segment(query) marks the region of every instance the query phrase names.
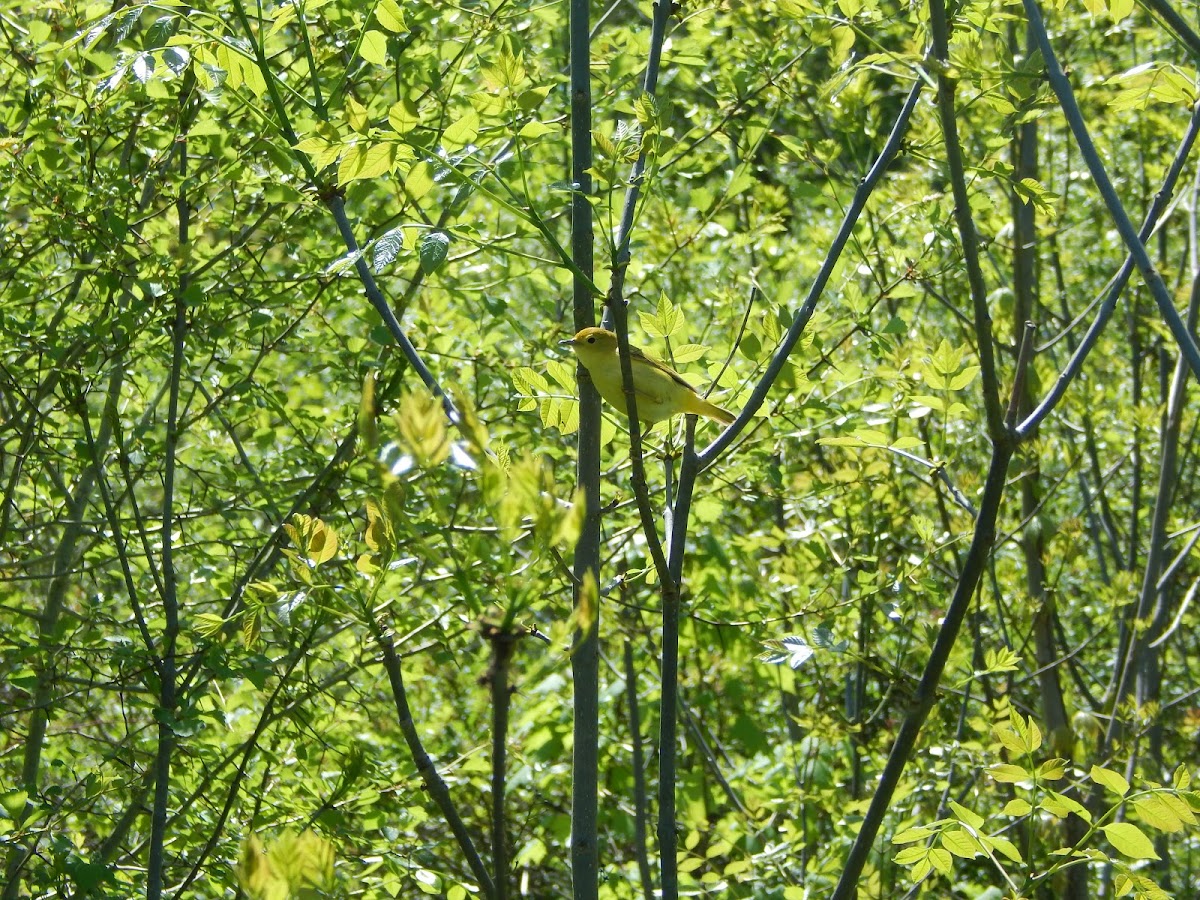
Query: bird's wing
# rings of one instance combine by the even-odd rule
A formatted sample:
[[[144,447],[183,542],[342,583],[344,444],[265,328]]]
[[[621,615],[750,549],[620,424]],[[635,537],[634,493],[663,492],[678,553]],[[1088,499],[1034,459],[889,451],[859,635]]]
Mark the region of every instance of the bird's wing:
[[[695,388],[689,383],[678,373],[665,364],[654,358],[648,355],[638,348],[631,346],[631,357],[637,359],[644,361],[650,367],[664,374],[673,381],[691,391],[695,392]]]

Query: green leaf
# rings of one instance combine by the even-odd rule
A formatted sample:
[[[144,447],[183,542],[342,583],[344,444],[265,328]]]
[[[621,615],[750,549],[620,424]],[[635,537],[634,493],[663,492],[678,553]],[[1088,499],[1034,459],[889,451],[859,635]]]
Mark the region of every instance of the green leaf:
[[[396,259],[403,247],[403,227],[397,227],[389,230],[379,237],[375,243],[373,254],[373,269],[378,273],[388,266]]]
[[[547,364],[547,373],[559,386],[568,391],[574,391],[576,387],[576,367],[557,360],[549,360]]]
[[[1021,657],[1009,648],[990,648],[985,651],[985,673],[999,673],[1013,671],[1017,671]]]
[[[200,613],[195,616],[193,620],[194,624],[194,630],[202,637],[208,638],[219,634],[225,624],[225,619],[220,615],[209,613]]]
[[[343,151],[342,145],[331,142],[321,137],[312,137],[302,140],[296,145],[296,149],[308,155],[311,159],[315,168],[322,169],[334,162]]]
[[[351,128],[357,133],[365,135],[369,131],[370,119],[368,109],[352,97],[348,97],[346,105],[346,116]]]
[[[28,799],[28,791],[11,789],[0,794],[0,809],[3,809],[8,818],[19,821],[24,815]]]
[[[683,314],[670,300],[663,292],[659,298],[654,319],[654,329],[647,329],[652,335],[663,338],[673,337],[683,327],[685,323]]]
[[[506,48],[501,51],[492,64],[483,66],[483,77],[489,88],[495,90],[516,88],[525,80],[526,76],[523,53],[514,54]]]
[[[427,274],[431,274],[437,271],[444,263],[447,257],[451,237],[445,233],[440,231],[426,232],[419,242],[418,251],[422,269]]]
[[[764,663],[776,665],[786,663],[791,669],[796,670],[805,662],[812,657],[815,651],[802,636],[789,636],[784,638],[764,641],[764,645],[770,648],[770,652],[761,653],[757,658]]]
[[[640,125],[645,129],[649,129],[657,124],[659,114],[657,102],[650,93],[642,93],[634,102],[634,111]]]
[[[976,366],[968,366],[949,380],[948,389],[952,391],[958,391],[964,389],[973,382],[980,372],[980,367]]]
[[[756,362],[759,360],[762,348],[760,340],[757,335],[751,332],[744,334],[739,342],[738,348],[742,355],[748,359]]]
[[[1158,791],[1155,795],[1161,803],[1170,809],[1173,814],[1186,824],[1194,826],[1199,824],[1196,817],[1191,808],[1184,799],[1176,794]]]
[[[517,367],[510,371],[510,377],[516,390],[521,394],[529,396],[550,393],[550,387],[545,377],[531,367]]]

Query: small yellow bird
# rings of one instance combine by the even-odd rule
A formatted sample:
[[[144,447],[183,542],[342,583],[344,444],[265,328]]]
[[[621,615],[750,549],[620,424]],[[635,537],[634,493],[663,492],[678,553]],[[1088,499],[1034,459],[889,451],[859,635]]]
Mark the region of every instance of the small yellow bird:
[[[638,417],[641,421],[652,424],[680,413],[702,415],[726,426],[736,420],[733,414],[699,396],[696,391],[679,373],[635,347],[630,346],[631,362]],[[562,345],[570,346],[590,374],[594,385],[604,399],[624,414],[626,406],[616,334],[603,328],[589,327],[581,330],[570,340],[560,341]]]

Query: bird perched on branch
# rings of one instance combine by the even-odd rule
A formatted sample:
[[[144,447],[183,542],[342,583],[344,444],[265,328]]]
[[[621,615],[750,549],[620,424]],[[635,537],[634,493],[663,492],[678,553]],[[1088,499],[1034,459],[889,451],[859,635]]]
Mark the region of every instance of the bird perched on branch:
[[[650,425],[680,413],[702,415],[726,426],[736,419],[733,414],[701,397],[679,373],[631,345],[630,352],[638,419]],[[571,348],[589,373],[598,392],[606,401],[624,413],[626,406],[616,334],[603,328],[590,327],[580,330],[572,339],[559,342]]]

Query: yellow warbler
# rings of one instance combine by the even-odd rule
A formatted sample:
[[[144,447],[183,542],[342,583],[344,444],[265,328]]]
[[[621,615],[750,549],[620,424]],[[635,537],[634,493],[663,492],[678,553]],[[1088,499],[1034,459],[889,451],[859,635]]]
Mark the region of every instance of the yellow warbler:
[[[699,396],[694,388],[678,373],[663,363],[650,357],[638,348],[631,346],[631,366],[639,420],[651,424],[681,413],[703,415],[724,425],[732,423],[735,418],[733,414]],[[572,339],[559,342],[570,347],[590,374],[594,385],[603,398],[624,414],[626,406],[616,334],[598,326],[581,329]]]

